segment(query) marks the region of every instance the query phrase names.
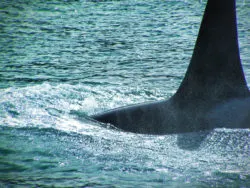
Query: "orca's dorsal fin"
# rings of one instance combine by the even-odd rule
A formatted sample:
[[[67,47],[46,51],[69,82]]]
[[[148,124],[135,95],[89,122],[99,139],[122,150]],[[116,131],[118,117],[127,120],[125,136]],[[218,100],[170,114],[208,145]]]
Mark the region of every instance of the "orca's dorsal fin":
[[[180,86],[175,95],[178,99],[184,101],[200,99],[203,100],[222,100],[234,97],[240,97],[249,96],[249,92],[244,75],[239,54],[237,30],[236,13],[235,0],[208,0],[204,15],[202,21],[191,61],[185,76]]]

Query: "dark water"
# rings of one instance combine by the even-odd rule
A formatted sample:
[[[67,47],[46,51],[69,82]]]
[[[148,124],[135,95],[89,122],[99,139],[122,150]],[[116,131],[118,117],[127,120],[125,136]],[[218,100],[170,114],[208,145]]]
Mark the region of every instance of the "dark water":
[[[179,1],[170,0],[162,1],[158,0],[98,1],[55,1],[29,0],[15,1],[2,0],[0,4],[0,144],[0,187],[159,187],[250,187],[250,129],[216,129],[210,132],[204,132],[159,136],[143,135],[121,132],[90,121],[88,115],[112,108],[133,103],[169,98],[177,89],[187,68],[206,3],[193,0]],[[250,1],[238,0],[237,6],[240,52],[246,78],[250,87]]]

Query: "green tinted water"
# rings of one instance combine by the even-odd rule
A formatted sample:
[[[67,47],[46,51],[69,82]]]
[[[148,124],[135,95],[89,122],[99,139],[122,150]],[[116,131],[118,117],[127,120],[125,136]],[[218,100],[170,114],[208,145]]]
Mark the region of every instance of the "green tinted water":
[[[22,1],[1,1],[0,6],[0,148],[0,186],[37,187],[78,187],[168,187],[217,186],[246,187],[250,186],[250,130],[217,129],[210,132],[206,132],[160,136],[139,135],[117,131],[89,121],[88,115],[119,106],[141,102],[168,98],[177,90],[186,70],[198,31],[205,4],[194,0],[186,1],[80,1]],[[248,1],[237,1],[237,5],[240,51],[245,74],[250,84],[250,59],[249,54],[250,6]]]

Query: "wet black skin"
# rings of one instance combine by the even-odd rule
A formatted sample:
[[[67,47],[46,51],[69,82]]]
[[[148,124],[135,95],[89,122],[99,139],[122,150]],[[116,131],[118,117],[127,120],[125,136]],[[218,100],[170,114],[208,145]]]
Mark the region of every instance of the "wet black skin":
[[[95,120],[104,123],[109,123],[122,130],[136,133],[151,134],[167,134],[172,133],[195,132],[202,130],[209,130],[218,127],[228,127],[230,123],[230,128],[250,128],[250,95],[244,75],[240,59],[238,41],[236,17],[235,0],[208,0],[191,60],[185,76],[178,90],[170,99],[156,102],[140,104],[119,108],[91,116]],[[239,121],[231,122],[227,123],[227,117],[222,117],[221,113],[217,112],[218,109],[227,108],[229,114],[233,116],[235,114],[235,118],[239,117]],[[246,101],[239,105],[235,105],[237,101]]]

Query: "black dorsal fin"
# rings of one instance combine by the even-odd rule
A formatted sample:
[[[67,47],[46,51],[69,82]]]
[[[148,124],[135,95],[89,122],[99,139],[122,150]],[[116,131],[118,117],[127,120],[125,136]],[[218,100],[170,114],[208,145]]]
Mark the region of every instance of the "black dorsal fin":
[[[235,0],[208,0],[194,50],[189,67],[183,80],[175,96],[179,100],[184,101],[200,99],[203,100],[221,100],[236,97],[240,97],[249,96],[249,92],[244,75],[239,54],[237,30],[236,13]]]

